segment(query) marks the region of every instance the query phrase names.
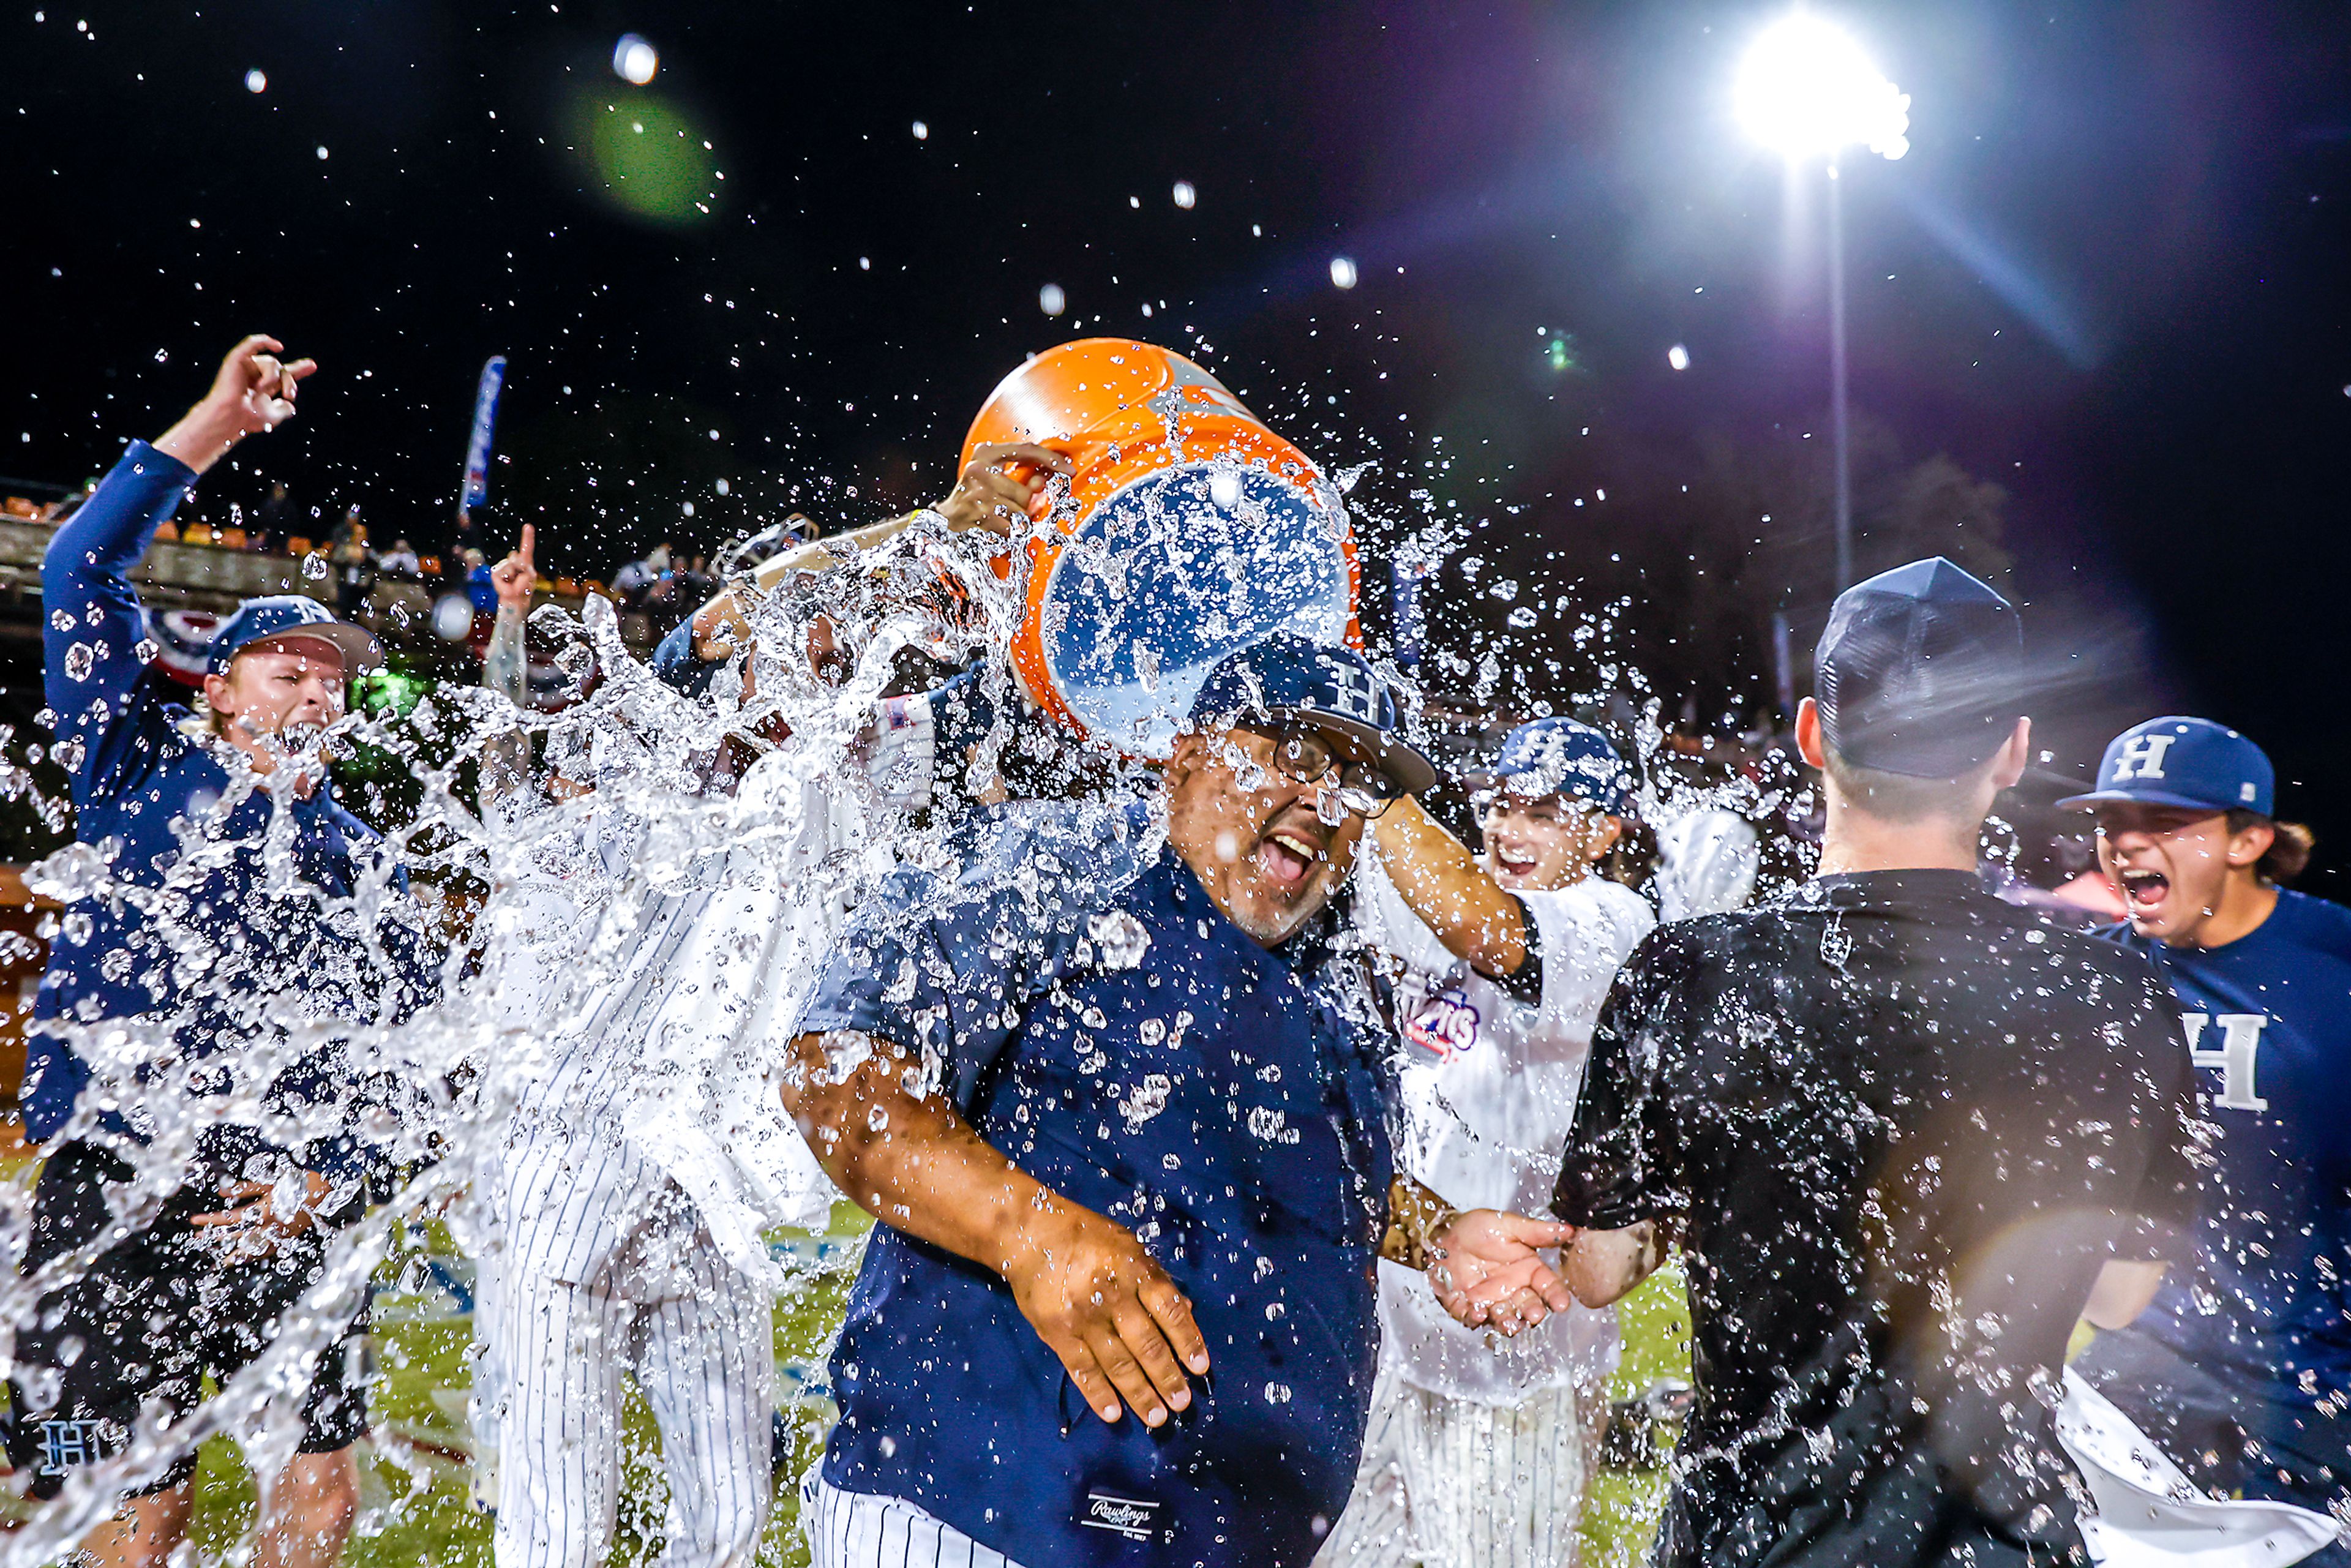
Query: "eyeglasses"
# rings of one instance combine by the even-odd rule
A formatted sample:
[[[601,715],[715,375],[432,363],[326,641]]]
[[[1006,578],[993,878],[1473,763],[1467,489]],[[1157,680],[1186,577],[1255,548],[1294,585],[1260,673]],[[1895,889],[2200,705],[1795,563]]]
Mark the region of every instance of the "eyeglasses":
[[[1332,793],[1343,808],[1368,820],[1374,819],[1405,792],[1397,780],[1374,765],[1346,758],[1322,731],[1309,726],[1293,724],[1274,727],[1236,724],[1234,729],[1270,741],[1273,750],[1273,768],[1293,781],[1309,786],[1323,786],[1335,775],[1339,782]]]

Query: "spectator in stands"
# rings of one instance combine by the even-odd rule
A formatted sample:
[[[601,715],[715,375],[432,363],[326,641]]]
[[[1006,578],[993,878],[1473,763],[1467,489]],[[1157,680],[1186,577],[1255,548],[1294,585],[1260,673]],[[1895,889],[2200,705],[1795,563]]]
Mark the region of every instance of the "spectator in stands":
[[[272,481],[266,498],[256,509],[249,537],[256,549],[271,550],[282,549],[287,539],[299,528],[299,519],[287,486],[283,480]]]
[[[379,557],[377,564],[381,574],[401,580],[415,580],[422,577],[421,559],[406,538],[395,538],[389,549]]]
[[[378,573],[376,559],[368,544],[366,528],[360,520],[360,507],[353,504],[332,537],[329,559],[335,585],[337,615],[346,620],[355,619],[366,608]]]
[[[476,615],[495,615],[498,607],[498,597],[494,577],[494,569],[488,564],[483,550],[468,546],[463,553],[467,596]]]

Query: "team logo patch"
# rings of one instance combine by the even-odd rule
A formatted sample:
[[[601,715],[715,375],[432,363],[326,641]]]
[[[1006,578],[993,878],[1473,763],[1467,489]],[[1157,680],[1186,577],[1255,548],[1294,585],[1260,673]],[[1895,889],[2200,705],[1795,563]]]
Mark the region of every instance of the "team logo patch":
[[[2116,758],[2112,782],[2117,785],[2135,779],[2165,779],[2164,758],[2176,737],[2171,736],[2144,735],[2134,737],[2123,745]]]
[[[1405,1037],[1444,1061],[1466,1052],[1474,1046],[1480,1019],[1479,1010],[1468,1002],[1462,988],[1452,988],[1430,999],[1405,1027]]]
[[[72,1468],[94,1462],[102,1457],[98,1421],[85,1419],[52,1419],[40,1422],[40,1465],[37,1473],[43,1476],[63,1476]]]
[[[1080,1511],[1077,1522],[1082,1526],[1111,1531],[1134,1541],[1151,1541],[1161,1532],[1157,1516],[1164,1505],[1159,1501],[1124,1498],[1100,1491],[1089,1491],[1084,1508]]]

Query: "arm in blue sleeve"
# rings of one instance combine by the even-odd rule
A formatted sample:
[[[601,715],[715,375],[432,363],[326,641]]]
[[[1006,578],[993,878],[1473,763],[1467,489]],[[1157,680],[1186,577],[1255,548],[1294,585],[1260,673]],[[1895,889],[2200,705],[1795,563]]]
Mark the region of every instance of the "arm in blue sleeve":
[[[985,664],[963,671],[927,695],[935,730],[937,754],[949,759],[949,766],[959,768],[971,752],[996,727],[997,709],[982,687]]]
[[[663,638],[655,649],[649,666],[659,679],[688,696],[700,697],[707,693],[722,663],[704,662],[695,651],[693,621],[689,617]]]
[[[141,605],[128,576],[196,476],[187,465],[141,441],[134,442],[89,498],[58,530],[45,554],[42,571],[46,698],[57,717],[57,759],[70,772],[76,802],[85,801],[99,741],[110,726],[125,711],[145,666],[135,649],[143,636]]]

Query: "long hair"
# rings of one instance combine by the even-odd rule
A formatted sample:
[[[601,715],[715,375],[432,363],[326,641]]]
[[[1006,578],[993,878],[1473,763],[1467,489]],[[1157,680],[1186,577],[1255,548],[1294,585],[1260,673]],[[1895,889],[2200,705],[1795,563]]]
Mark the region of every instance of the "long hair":
[[[2256,863],[2254,872],[2264,883],[2287,887],[2306,869],[2315,845],[2315,834],[2305,824],[2272,819],[2250,810],[2231,810],[2227,814],[2227,826],[2232,834],[2256,825],[2268,824],[2274,831],[2273,842]]]

